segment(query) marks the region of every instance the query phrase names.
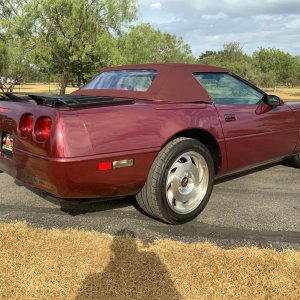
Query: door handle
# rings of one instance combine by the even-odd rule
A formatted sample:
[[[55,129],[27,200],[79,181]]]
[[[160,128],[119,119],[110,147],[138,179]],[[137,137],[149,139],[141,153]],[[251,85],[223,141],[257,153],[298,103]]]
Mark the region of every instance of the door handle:
[[[224,117],[225,121],[229,122],[232,121],[236,121],[237,119],[235,114],[225,114]]]

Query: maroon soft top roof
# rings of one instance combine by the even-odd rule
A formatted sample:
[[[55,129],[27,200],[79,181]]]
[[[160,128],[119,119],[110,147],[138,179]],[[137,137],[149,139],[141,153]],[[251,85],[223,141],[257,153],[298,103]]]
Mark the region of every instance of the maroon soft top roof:
[[[204,88],[200,84],[193,75],[193,73],[201,72],[204,73],[228,73],[228,69],[206,65],[186,64],[144,64],[142,65],[133,65],[104,68],[101,72],[116,70],[155,70],[159,73],[148,90],[149,91],[108,90],[110,89],[79,90],[75,91],[74,94],[83,95],[106,96],[132,98],[144,100],[175,102],[192,102],[199,101],[211,103],[212,100]]]

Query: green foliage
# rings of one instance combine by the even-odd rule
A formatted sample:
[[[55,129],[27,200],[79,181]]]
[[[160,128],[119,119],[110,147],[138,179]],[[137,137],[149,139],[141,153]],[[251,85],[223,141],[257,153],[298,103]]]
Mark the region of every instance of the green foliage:
[[[6,66],[7,50],[7,48],[5,42],[2,40],[0,40],[0,77],[2,73],[3,74],[4,71]]]
[[[14,86],[14,82],[24,81],[35,72],[34,66],[32,65],[30,57],[22,39],[17,35],[14,34],[14,23],[16,16],[23,14],[23,6],[26,1],[22,0],[7,0],[4,2],[0,2],[0,73],[0,77],[4,78],[1,85],[1,90],[11,90]]]
[[[119,48],[122,52],[123,60],[123,64],[133,64],[154,63],[167,62],[190,63],[195,62],[195,58],[192,55],[189,45],[185,44],[182,39],[170,34],[162,33],[158,30],[153,28],[150,24],[141,24],[131,28],[129,33],[122,36],[119,41]]]
[[[264,88],[275,87],[280,84],[281,85],[292,86],[298,83],[299,85],[300,77],[300,63],[299,59],[289,54],[277,49],[266,48],[261,48],[255,52],[250,56],[246,55],[242,50],[241,46],[235,42],[224,44],[223,50],[219,51],[208,51],[204,53],[199,57],[198,62],[203,64],[207,64],[225,67],[229,69],[233,72],[243,77],[257,85],[264,87]]]
[[[198,59],[200,63],[207,64],[215,63],[221,66],[227,67],[228,64],[233,64],[237,62],[238,61],[247,61],[248,59],[247,55],[243,53],[242,47],[241,47],[239,43],[235,42],[231,42],[223,45],[223,50],[217,52],[215,51],[207,51],[201,55]]]
[[[8,78],[12,82],[23,82],[30,78],[38,73],[38,70],[33,63],[30,53],[30,49],[22,35],[17,34],[16,25],[17,17],[24,15],[24,5],[28,2],[25,0],[7,0],[0,3],[0,77],[4,78],[3,82],[7,84],[2,84],[2,90],[12,90],[15,84],[11,83],[7,83]]]
[[[223,50],[219,51],[208,51],[201,55],[197,61],[201,64],[205,64],[218,66],[226,68],[240,76],[254,83],[258,83],[258,77],[257,71],[254,67],[252,63],[252,59],[243,52],[242,48],[239,43],[235,42],[231,42],[223,45]]]
[[[5,71],[6,77],[8,77],[18,81],[22,81],[26,79],[30,72],[34,72],[33,68],[30,64],[30,58],[26,52],[20,40],[16,40],[14,41],[8,41],[6,47],[7,50],[6,55],[6,66]]]
[[[32,77],[37,71],[31,63],[31,59],[26,51],[23,46],[21,40],[7,40],[0,43],[0,77],[4,77],[1,87],[2,91],[12,91],[14,86],[15,82],[24,82],[28,78]]]
[[[106,64],[99,50],[100,46],[104,44],[113,46],[113,41],[116,35],[120,34],[125,26],[126,26],[132,21],[136,14],[136,6],[134,0],[32,0],[23,6],[24,10],[24,14],[15,18],[15,23],[14,27],[17,35],[22,37],[26,42],[28,47],[32,48],[32,56],[34,63],[46,72],[53,74],[61,74],[61,93],[65,93],[65,88],[72,74],[82,76],[77,80],[81,81],[83,76],[87,73],[94,72],[96,68]]]
[[[277,49],[270,48],[266,49],[265,48],[261,48],[253,53],[253,58],[255,66],[264,74],[268,76],[273,76],[273,80],[275,81],[275,85],[282,84],[288,86],[292,86],[296,84],[298,79],[298,75],[300,70],[300,65],[298,59],[290,54]]]

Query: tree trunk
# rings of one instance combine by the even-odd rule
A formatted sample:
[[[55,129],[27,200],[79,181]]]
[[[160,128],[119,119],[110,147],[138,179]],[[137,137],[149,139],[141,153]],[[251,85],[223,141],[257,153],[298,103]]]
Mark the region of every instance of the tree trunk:
[[[12,84],[8,87],[7,91],[8,89],[8,92],[12,93],[14,89],[15,85],[16,84]]]
[[[80,88],[82,83],[82,77],[81,73],[78,73],[77,76],[77,87]]]
[[[64,95],[66,91],[66,89],[69,79],[70,75],[70,71],[69,69],[65,69],[63,72],[63,74],[60,86],[60,95]]]

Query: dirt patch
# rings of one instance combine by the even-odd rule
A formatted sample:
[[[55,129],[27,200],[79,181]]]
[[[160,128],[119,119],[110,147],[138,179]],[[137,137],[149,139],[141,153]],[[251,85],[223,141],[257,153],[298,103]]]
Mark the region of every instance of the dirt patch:
[[[72,230],[44,229],[37,229],[22,223],[0,225],[0,299],[156,299],[300,299],[300,252],[288,250],[281,252],[252,248],[240,248],[232,250],[225,250],[208,243],[189,244],[166,240],[157,240],[152,244],[146,245],[134,238],[134,233],[124,230],[115,237],[94,232]]]

